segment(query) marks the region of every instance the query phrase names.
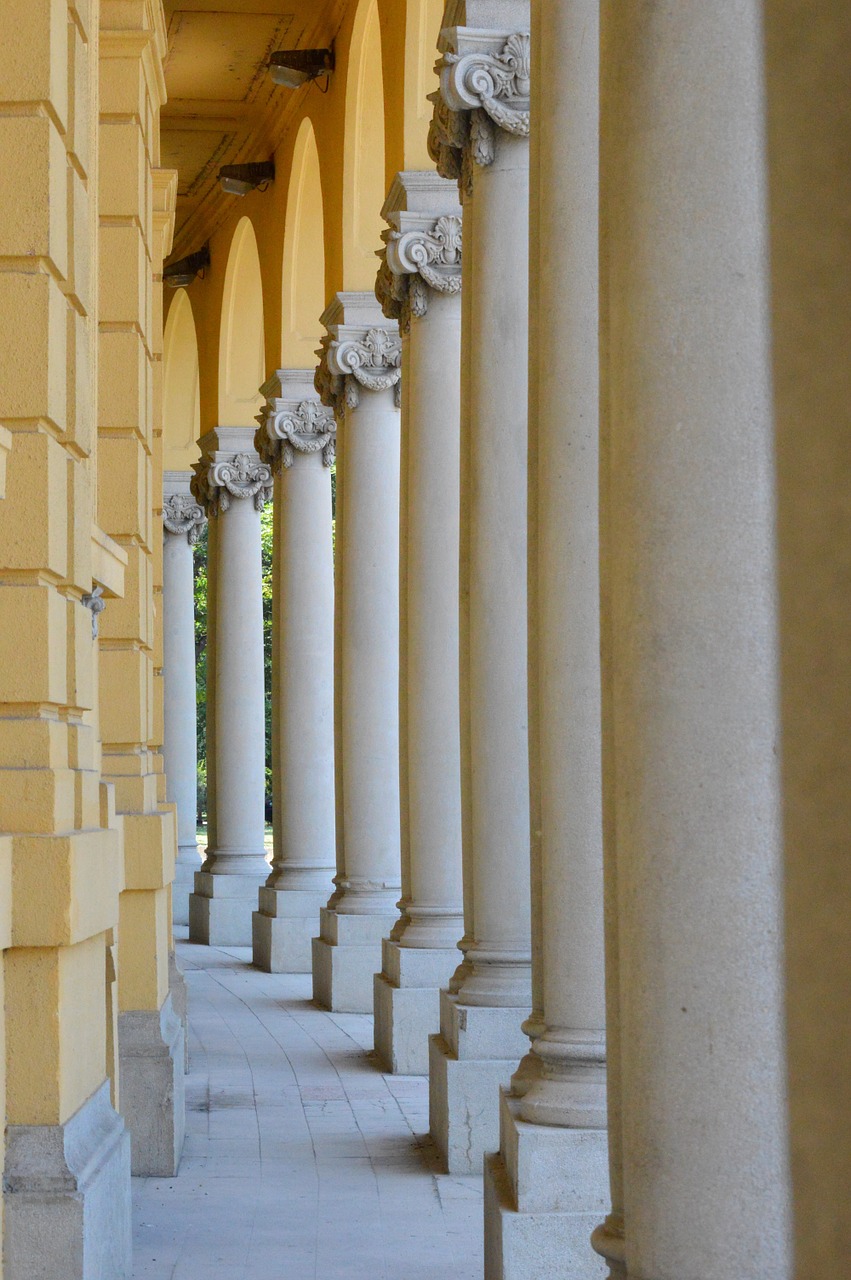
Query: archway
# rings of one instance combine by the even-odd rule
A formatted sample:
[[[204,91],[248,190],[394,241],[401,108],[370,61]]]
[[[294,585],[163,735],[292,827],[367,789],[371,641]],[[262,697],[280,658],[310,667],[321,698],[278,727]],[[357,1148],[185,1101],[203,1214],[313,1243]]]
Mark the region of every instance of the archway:
[[[439,81],[433,67],[438,56],[437,43],[443,20],[444,0],[407,0],[405,46],[405,80],[404,105],[405,117],[404,140],[405,167],[412,169],[431,169],[433,165],[427,149],[427,137],[432,114],[432,106],[427,96],[438,87]]]
[[[344,160],[343,247],[344,288],[358,290],[373,290],[377,267],[375,253],[381,246],[380,234],[383,224],[380,213],[386,194],[384,100],[381,39],[377,0],[361,0],[355,19],[350,48],[346,95],[346,116]]]
[[[319,318],[325,307],[325,269],[324,218],[319,159],[313,127],[309,118],[302,120],[296,140],[287,199],[283,256],[281,364],[285,368],[313,368],[316,362],[315,352],[319,344],[321,329]]]
[[[191,303],[186,290],[180,289],[174,298],[168,313],[164,335],[163,354],[163,465],[165,470],[188,471],[198,456],[197,440],[200,434],[200,394],[199,365],[196,332]]]
[[[239,221],[232,240],[226,271],[222,305],[219,357],[219,426],[253,426],[255,416],[262,402],[258,389],[265,380],[265,362],[262,281],[255,233],[250,218],[244,217]]]

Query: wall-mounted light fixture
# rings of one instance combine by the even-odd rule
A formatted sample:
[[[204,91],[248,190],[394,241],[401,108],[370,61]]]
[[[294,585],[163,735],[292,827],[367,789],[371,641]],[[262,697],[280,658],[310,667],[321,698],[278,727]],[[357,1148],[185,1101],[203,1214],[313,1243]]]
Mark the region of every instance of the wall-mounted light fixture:
[[[295,89],[324,75],[329,77],[334,68],[334,55],[333,48],[322,49],[277,51],[270,55],[268,70],[275,83],[290,88]]]
[[[275,177],[275,168],[273,160],[223,166],[218,173],[218,178],[224,191],[230,194],[242,196],[255,189],[264,190]]]
[[[163,283],[172,288],[188,287],[210,264],[210,254],[208,245],[204,245],[201,249],[163,268]]]

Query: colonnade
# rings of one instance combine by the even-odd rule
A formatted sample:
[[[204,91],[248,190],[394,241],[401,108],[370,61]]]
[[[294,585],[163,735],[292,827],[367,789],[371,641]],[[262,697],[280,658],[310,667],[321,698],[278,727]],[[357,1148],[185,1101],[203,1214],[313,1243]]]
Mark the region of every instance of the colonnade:
[[[209,835],[187,911],[192,939],[253,945],[255,964],[270,971],[312,971],[315,1000],[331,1010],[375,1011],[375,1046],[385,1070],[429,1075],[431,1131],[446,1171],[478,1172],[485,1156],[487,1277],[697,1275],[718,1280],[790,1275],[781,994],[780,818],[771,405],[758,6],[669,6],[657,12],[643,57],[634,56],[646,21],[639,7],[579,0],[538,8],[534,32],[524,0],[499,8],[512,22],[495,28],[490,2],[467,0],[466,26],[443,29],[430,146],[437,172],[399,172],[388,195],[376,293],[339,292],[327,307],[317,370],[278,369],[263,387],[259,431],[221,427],[204,437],[191,495],[170,499],[165,607],[179,695],[169,699],[166,753],[189,741],[188,545],[204,511],[210,516]],[[259,512],[274,488],[276,502],[273,645],[274,859],[263,862],[263,703]],[[336,550],[332,561],[331,473],[337,448]],[[177,806],[187,784],[171,771]]]

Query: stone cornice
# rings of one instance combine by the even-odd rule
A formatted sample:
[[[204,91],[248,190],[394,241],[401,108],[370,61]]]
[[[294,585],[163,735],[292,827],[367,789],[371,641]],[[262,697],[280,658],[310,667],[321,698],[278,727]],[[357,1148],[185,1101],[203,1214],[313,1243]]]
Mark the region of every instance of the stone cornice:
[[[530,123],[530,37],[527,31],[496,30],[455,27],[442,30],[441,43],[444,52],[436,67],[440,78],[440,91],[429,96],[435,108],[429,135],[429,151],[442,177],[458,179],[463,191],[468,194],[472,187],[472,165],[486,167],[493,163],[496,152],[496,140],[500,131],[528,139]]]

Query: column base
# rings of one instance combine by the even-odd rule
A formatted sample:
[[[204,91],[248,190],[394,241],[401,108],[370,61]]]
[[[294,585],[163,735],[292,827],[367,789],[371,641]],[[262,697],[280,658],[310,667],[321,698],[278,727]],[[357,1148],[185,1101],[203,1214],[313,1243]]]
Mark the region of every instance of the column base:
[[[184,1044],[184,1073],[188,1072],[189,1068],[188,1000],[188,990],[184,973],[177,960],[175,950],[170,950],[169,955],[169,991],[172,1002],[172,1006],[183,1030]]]
[[[440,1033],[429,1038],[429,1092],[430,1132],[439,1152],[444,1172],[455,1174],[481,1173],[484,1154],[497,1150],[499,1143],[499,1089],[508,1086],[521,1058],[528,1049],[528,1041],[520,1028],[530,1009],[459,1005],[455,996],[443,989],[440,993]]]
[[[131,1170],[134,1176],[172,1177],[176,1175],[183,1147],[185,1123],[184,1037],[182,1027],[168,996],[159,1012],[131,1011],[119,1014],[118,1027],[121,1111],[131,1137]]]
[[[313,998],[320,1006],[335,1012],[373,1013],[373,979],[381,964],[381,945],[384,935],[389,934],[398,917],[395,913],[372,915],[340,914],[324,906],[320,912],[320,936],[312,939]]]
[[[174,924],[185,925],[189,924],[189,898],[194,888],[194,879],[201,862],[196,845],[188,846],[180,845],[178,851],[175,866],[175,876],[172,886],[172,910]]]
[[[320,912],[325,907],[329,891],[284,890],[262,887],[259,891],[259,909],[253,913],[253,964],[268,973],[309,973],[312,966],[312,940],[316,937]]]
[[[500,1151],[485,1157],[484,1198],[485,1220],[485,1280],[548,1280],[557,1273],[571,1276],[571,1280],[604,1280],[609,1271],[604,1259],[593,1251],[589,1238],[606,1213],[609,1192],[607,1135],[605,1130],[581,1130],[525,1123],[517,1115],[519,1101],[503,1090],[500,1097]]]
[[[8,1126],[4,1182],[5,1217],[4,1274],[8,1280],[42,1280],[58,1276],[65,1280],[130,1280],[132,1269],[130,1139],[121,1117],[112,1109],[108,1080],[64,1125]]]
[[[255,876],[206,872],[200,871],[195,874],[194,892],[189,897],[189,942],[218,946],[252,946],[252,916],[258,900],[258,891],[263,885],[263,879]]]
[[[447,985],[459,962],[458,948],[409,948],[385,937],[382,941],[382,972],[374,974],[374,1044],[382,1069],[392,1074],[429,1075],[429,1036],[438,1032],[440,1025],[439,991]]]

